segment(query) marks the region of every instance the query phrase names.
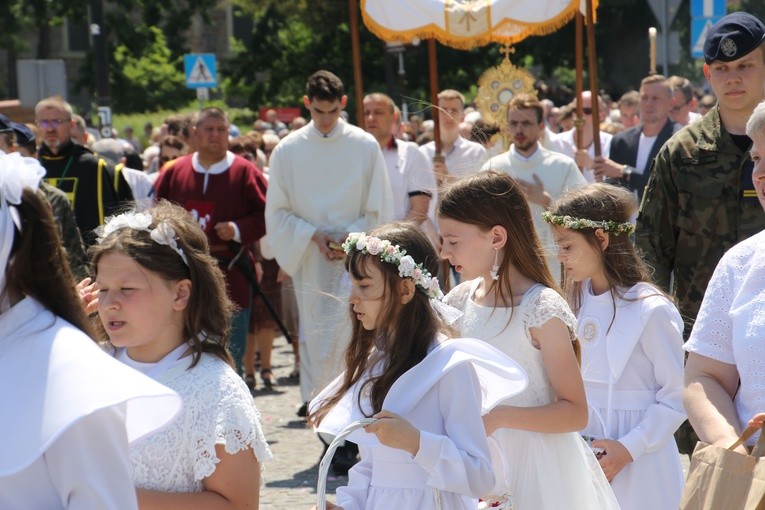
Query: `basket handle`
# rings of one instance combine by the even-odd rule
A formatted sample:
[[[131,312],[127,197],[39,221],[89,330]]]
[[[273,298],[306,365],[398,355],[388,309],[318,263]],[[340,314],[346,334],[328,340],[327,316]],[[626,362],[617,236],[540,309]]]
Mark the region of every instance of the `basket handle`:
[[[335,451],[339,445],[349,434],[358,429],[364,427],[377,421],[377,418],[367,418],[352,423],[346,427],[332,440],[320,463],[319,468],[317,487],[317,510],[326,510],[326,480],[330,463]],[[440,490],[433,488],[433,493],[436,510],[441,510],[443,505],[443,496]]]
[[[326,510],[326,480],[333,455],[339,445],[349,434],[358,429],[366,426],[377,421],[375,418],[367,418],[352,423],[346,427],[332,440],[320,463],[319,468],[317,487],[317,495],[318,499],[317,506],[317,510]]]

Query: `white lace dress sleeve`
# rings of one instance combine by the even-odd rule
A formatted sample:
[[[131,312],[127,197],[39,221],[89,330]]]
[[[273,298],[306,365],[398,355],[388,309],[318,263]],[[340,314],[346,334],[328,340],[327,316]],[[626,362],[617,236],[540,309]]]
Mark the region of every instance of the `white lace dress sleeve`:
[[[526,331],[530,328],[540,327],[552,319],[556,318],[562,321],[567,326],[572,342],[576,337],[576,318],[564,298],[556,291],[547,287],[540,286],[539,290],[536,293],[529,297],[529,301],[525,308],[524,322]]]
[[[194,368],[189,369],[190,357],[183,359],[160,377],[158,381],[177,391],[183,398],[184,408],[180,417],[161,431],[131,445],[131,460],[134,483],[141,488],[174,492],[194,492],[203,490],[203,480],[214,472],[218,461],[215,450],[215,445],[223,445],[227,453],[233,454],[247,448],[252,448],[261,466],[272,457],[261,428],[259,413],[245,384],[225,362],[205,353]]]
[[[480,278],[478,279],[466,281],[461,283],[455,287],[445,296],[443,300],[446,304],[456,308],[461,311],[465,310],[467,300],[473,293],[480,283]]]

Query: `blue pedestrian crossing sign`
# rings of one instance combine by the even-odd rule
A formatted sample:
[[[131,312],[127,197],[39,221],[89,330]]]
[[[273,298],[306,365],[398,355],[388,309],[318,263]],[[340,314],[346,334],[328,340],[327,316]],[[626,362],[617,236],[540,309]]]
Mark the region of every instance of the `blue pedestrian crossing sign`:
[[[726,0],[691,0],[691,56],[695,58],[699,58],[703,57],[703,49],[709,28],[726,14]]]
[[[201,54],[184,54],[184,65],[186,80],[186,88],[212,88],[218,85],[216,58],[215,54],[207,53]]]

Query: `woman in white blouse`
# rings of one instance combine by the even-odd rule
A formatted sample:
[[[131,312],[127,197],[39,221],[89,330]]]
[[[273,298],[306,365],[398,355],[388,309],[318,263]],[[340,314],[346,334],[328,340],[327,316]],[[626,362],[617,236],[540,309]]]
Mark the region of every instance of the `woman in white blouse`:
[[[765,232],[761,232],[730,249],[720,261],[708,285],[691,337],[684,347],[689,353],[686,366],[684,401],[689,420],[702,441],[726,447],[733,444],[751,418],[765,409],[765,352],[762,341],[765,337]],[[747,124],[746,133],[752,140],[751,156],[754,163],[752,179],[760,203],[765,210],[765,101],[756,107]],[[738,451],[746,453],[747,447],[739,446]],[[751,446],[756,440],[756,435],[747,442]]]

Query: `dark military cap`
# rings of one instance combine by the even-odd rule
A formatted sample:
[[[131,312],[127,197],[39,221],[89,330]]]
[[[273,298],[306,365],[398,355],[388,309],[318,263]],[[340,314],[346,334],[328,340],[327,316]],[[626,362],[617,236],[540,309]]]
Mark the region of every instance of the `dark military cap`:
[[[0,132],[8,132],[13,130],[12,124],[10,120],[5,115],[1,114],[0,115]]]
[[[724,62],[728,62],[739,59],[757,48],[765,39],[765,24],[749,13],[738,11],[725,16],[709,28],[704,46],[704,53],[705,63],[710,64],[716,60]]]
[[[11,125],[14,132],[16,136],[16,140],[19,145],[29,145],[35,142],[35,136],[33,132],[29,127],[22,123],[12,122]]]

